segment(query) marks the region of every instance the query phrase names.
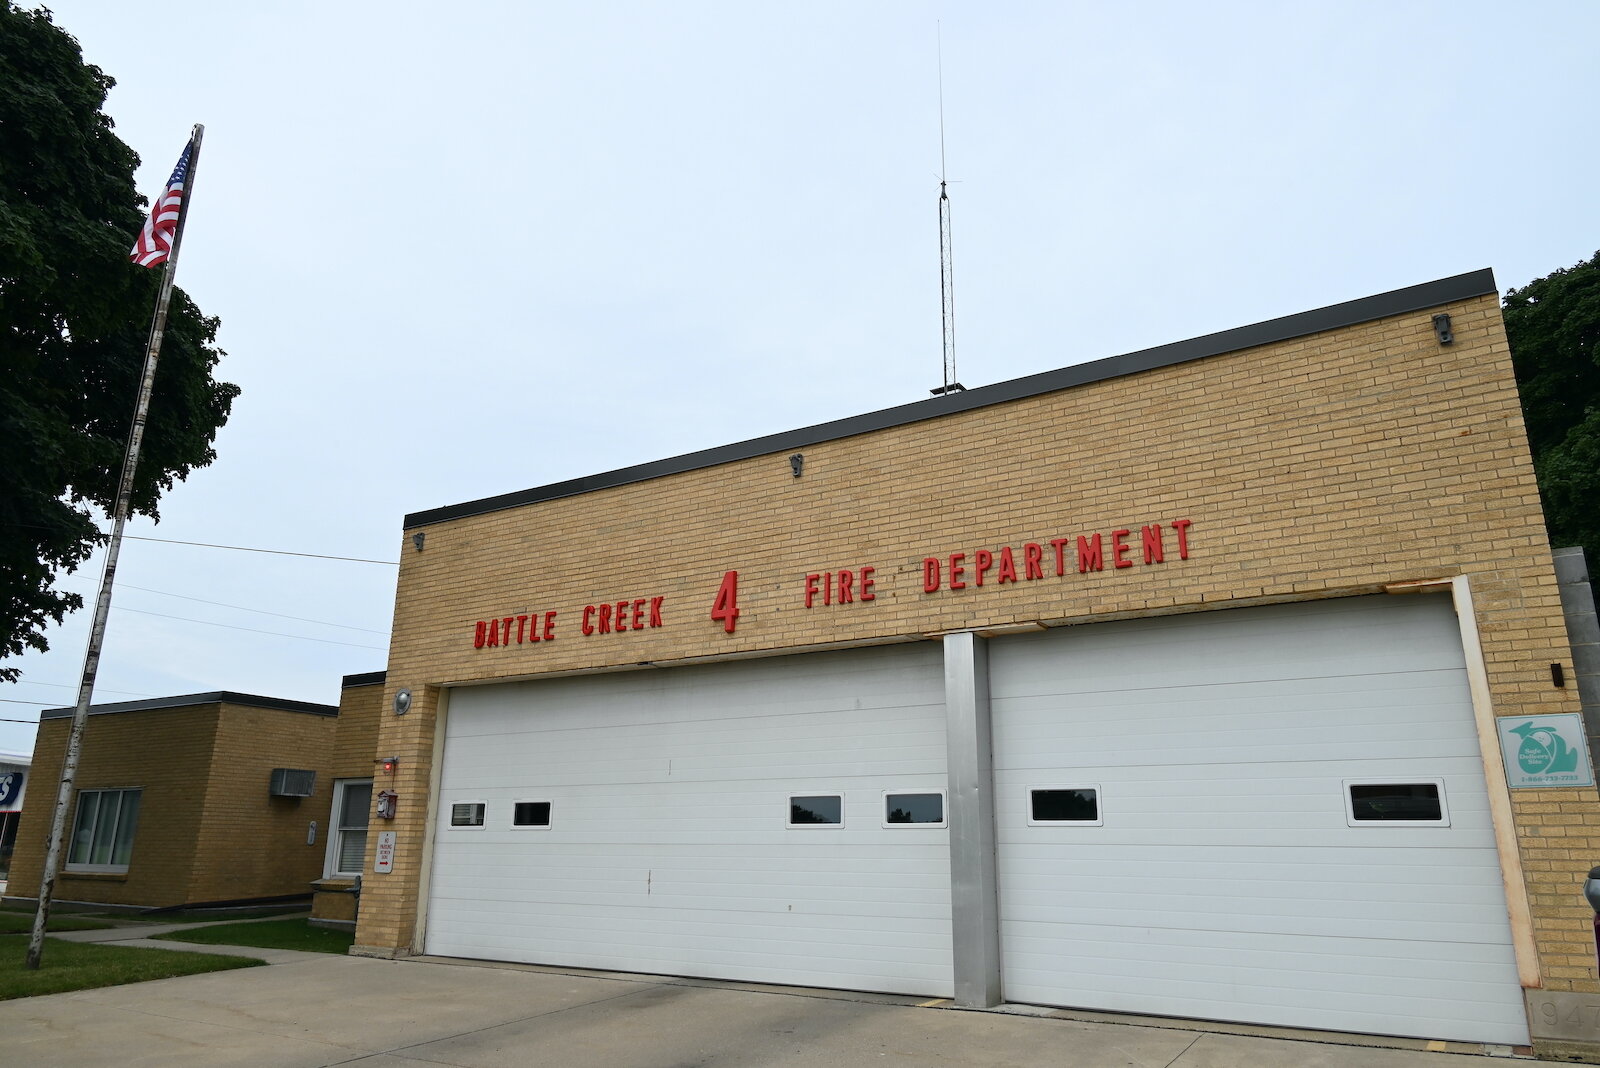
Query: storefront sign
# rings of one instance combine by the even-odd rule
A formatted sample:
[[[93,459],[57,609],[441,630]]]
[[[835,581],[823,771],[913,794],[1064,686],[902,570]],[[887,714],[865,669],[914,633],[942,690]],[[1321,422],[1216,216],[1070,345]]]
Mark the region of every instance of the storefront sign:
[[[379,873],[392,873],[397,831],[384,831],[379,833],[376,849],[374,872]]]
[[[1508,784],[1512,788],[1544,788],[1595,785],[1580,714],[1570,713],[1525,717],[1508,717],[1497,720]]]
[[[16,807],[21,799],[26,773],[20,770],[0,773],[0,809],[12,809]]]
[[[1121,528],[927,556],[920,561],[921,593],[927,595],[972,589],[993,589],[1012,584],[1154,565],[1189,559],[1191,519],[1184,518]],[[793,588],[797,604],[809,609],[871,604],[877,600],[880,566],[864,562],[835,561],[836,566],[802,575]],[[665,595],[646,595],[596,602],[571,611],[578,616],[576,632],[583,637],[622,635],[665,626]],[[521,613],[474,621],[472,638],[475,649],[498,648],[557,640],[557,610]],[[738,570],[727,570],[710,601],[709,618],[733,635],[741,612],[738,603]],[[703,601],[693,617],[705,620],[707,610]]]

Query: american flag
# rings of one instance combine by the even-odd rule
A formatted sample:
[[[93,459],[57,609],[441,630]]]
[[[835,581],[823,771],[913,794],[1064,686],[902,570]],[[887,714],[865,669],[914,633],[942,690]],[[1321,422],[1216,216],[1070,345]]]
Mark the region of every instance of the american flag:
[[[186,146],[164,190],[154,203],[150,217],[146,221],[129,256],[133,263],[146,267],[154,267],[166,262],[169,256],[179,217],[194,145],[192,139]]]

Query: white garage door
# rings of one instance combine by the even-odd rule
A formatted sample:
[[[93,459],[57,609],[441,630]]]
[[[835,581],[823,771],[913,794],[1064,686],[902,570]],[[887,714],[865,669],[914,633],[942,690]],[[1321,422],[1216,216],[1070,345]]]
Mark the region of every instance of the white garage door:
[[[430,954],[946,996],[952,992],[948,842],[943,822],[885,824],[885,794],[922,819],[942,804],[946,773],[942,667],[937,642],[455,690],[449,705],[425,942]]]
[[[1352,1031],[1516,1044],[1528,1039],[1457,625],[1446,597],[1418,595],[1346,599],[1084,626],[993,642],[991,653],[1004,983],[1012,1001]]]

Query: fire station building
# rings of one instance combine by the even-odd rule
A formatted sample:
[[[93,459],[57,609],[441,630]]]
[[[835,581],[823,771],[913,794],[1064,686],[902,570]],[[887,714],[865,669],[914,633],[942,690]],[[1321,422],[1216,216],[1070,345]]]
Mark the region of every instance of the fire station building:
[[[377,739],[379,766],[355,952],[441,955],[1038,1005],[1511,1045],[1582,1038],[1559,1020],[1600,991],[1583,877],[1600,856],[1600,819],[1569,646],[1492,275],[1484,270],[1195,339],[670,459],[408,516]]]

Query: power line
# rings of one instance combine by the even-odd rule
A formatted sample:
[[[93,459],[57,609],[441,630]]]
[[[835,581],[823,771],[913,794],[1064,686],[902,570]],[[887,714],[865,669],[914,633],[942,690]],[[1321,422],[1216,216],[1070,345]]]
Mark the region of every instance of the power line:
[[[80,687],[76,685],[49,683],[23,679],[11,685],[27,685],[76,690]],[[112,693],[143,697],[153,697],[159,695],[135,691],[124,691],[116,689],[97,687],[101,692]]]
[[[254,633],[286,637],[295,639],[380,651],[384,651],[384,647],[377,647],[272,631],[244,627],[158,613],[115,605],[118,610],[163,618],[190,622],[205,625]]]
[[[120,588],[131,589],[207,604],[292,620],[345,629],[360,631],[367,633],[387,635],[389,632],[340,624],[303,617],[294,616],[183,595],[118,582]]]
[[[14,703],[28,705],[48,705],[50,702],[36,701],[29,701],[13,699],[6,699],[0,698],[0,702],[9,703]],[[13,720],[13,722],[32,722],[28,721]]]
[[[287,551],[168,539],[124,534],[125,538],[129,539],[180,545],[204,547],[261,553],[343,561],[398,566],[399,561],[392,561]]]

